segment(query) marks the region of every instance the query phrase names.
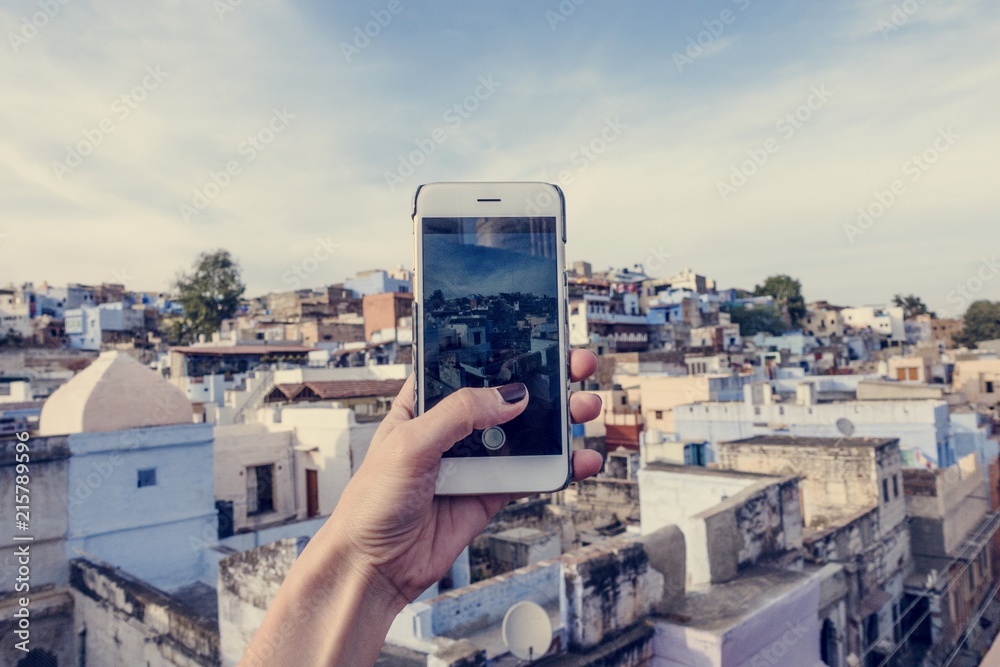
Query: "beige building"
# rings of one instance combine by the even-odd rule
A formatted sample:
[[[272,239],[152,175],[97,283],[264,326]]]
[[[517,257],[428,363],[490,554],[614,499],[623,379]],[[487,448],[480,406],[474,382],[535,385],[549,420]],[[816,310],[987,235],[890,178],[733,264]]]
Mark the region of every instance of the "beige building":
[[[674,432],[673,409],[678,406],[708,401],[729,400],[740,400],[743,395],[743,386],[752,380],[751,376],[721,375],[655,376],[639,376],[635,379],[639,389],[638,396],[646,429],[655,429],[669,433]]]
[[[956,362],[953,373],[953,386],[956,391],[960,392],[969,403],[996,407],[1000,401],[1000,359],[979,359],[977,360],[961,360]]]
[[[893,356],[887,360],[887,375],[890,380],[897,380],[901,382],[907,382],[930,383],[932,378],[931,372],[932,364],[929,358],[922,356],[911,356],[907,357]]]

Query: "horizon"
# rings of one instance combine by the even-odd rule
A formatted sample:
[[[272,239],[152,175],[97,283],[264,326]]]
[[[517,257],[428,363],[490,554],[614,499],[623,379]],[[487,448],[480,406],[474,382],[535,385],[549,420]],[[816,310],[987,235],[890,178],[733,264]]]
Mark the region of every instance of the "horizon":
[[[895,294],[916,294],[941,317],[960,317],[971,300],[1000,298],[999,266],[992,251],[998,200],[991,168],[1000,139],[997,121],[1000,7],[983,0],[942,5],[885,1],[802,6],[738,0],[664,7],[647,1],[629,10],[574,1],[439,8],[386,0],[339,8],[318,3],[166,2],[122,7],[107,0],[77,0],[46,11],[37,1],[0,9],[6,44],[0,79],[9,96],[0,118],[16,131],[0,140],[0,259],[7,268],[2,282],[122,283],[128,288],[162,291],[204,251],[226,247],[240,263],[248,294],[291,290],[288,272],[316,259],[306,282],[329,285],[373,266],[412,268],[410,201],[418,183],[453,180],[541,180],[560,184],[567,195],[568,256],[600,258],[602,267],[643,263],[652,277],[668,277],[691,265],[720,284],[750,289],[772,274],[799,278],[807,301],[887,305]]]

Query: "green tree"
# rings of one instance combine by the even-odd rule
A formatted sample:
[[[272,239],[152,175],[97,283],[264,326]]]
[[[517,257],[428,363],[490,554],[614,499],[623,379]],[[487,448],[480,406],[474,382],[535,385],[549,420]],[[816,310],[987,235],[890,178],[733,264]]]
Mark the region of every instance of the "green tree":
[[[768,277],[763,284],[755,285],[754,296],[772,296],[776,301],[781,309],[788,313],[792,325],[796,325],[806,314],[805,302],[801,290],[801,281],[784,274],[779,274]]]
[[[192,273],[178,275],[173,286],[177,293],[177,301],[183,307],[184,317],[182,323],[171,326],[168,337],[179,342],[192,342],[201,334],[209,337],[218,330],[222,321],[233,316],[241,303],[245,287],[241,280],[239,266],[228,251],[221,249],[211,253],[202,253],[195,262]]]
[[[964,327],[961,333],[953,337],[957,344],[972,347],[977,343],[984,340],[991,340],[1000,338],[1000,302],[993,302],[985,300],[979,300],[971,303],[964,316]]]
[[[909,319],[921,314],[930,314],[933,318],[934,314],[929,310],[926,305],[919,296],[911,294],[906,296],[897,293],[893,298],[893,305],[904,308],[904,316]]]
[[[762,332],[777,335],[785,331],[787,327],[779,312],[772,308],[761,307],[749,308],[741,306],[734,306],[729,311],[732,323],[739,325],[742,336],[752,336]]]

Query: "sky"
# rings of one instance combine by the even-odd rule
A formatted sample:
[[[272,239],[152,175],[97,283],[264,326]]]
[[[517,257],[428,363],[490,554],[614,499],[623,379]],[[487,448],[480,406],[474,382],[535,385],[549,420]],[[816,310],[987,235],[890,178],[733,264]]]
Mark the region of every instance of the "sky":
[[[689,267],[728,286],[751,288],[772,273],[799,277],[806,298],[848,305],[884,304],[896,293],[916,293],[941,315],[958,315],[971,298],[1000,299],[997,161],[1000,131],[1000,3],[989,0],[848,0],[827,3],[753,0],[609,3],[588,0],[433,3],[397,0],[346,3],[269,0],[11,0],[0,7],[0,283],[123,282],[131,290],[163,290],[203,252],[225,247],[240,261],[249,295],[340,281],[360,270],[412,265],[411,197],[419,183],[453,180],[543,180],[559,184],[567,195],[568,260],[586,259],[598,269],[643,263],[649,274],[666,277]]]

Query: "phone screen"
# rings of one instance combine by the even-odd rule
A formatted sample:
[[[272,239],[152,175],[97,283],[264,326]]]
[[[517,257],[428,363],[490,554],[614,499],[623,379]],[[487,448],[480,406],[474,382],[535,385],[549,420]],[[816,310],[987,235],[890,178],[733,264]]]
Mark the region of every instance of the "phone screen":
[[[565,415],[561,387],[559,331],[559,231],[555,217],[491,217],[483,218],[422,218],[422,288],[421,321],[424,355],[422,374],[425,410],[429,410],[445,397],[463,387],[493,387],[515,382],[526,384],[530,402],[522,414],[494,430],[476,431],[443,454],[447,457],[561,455]]]

